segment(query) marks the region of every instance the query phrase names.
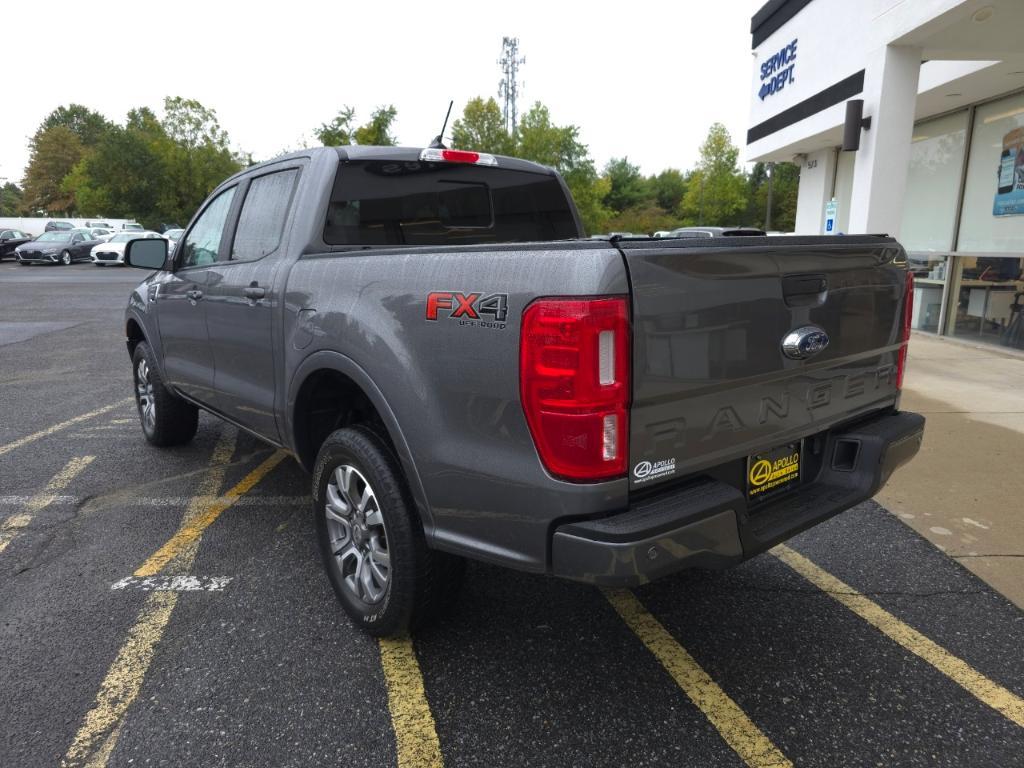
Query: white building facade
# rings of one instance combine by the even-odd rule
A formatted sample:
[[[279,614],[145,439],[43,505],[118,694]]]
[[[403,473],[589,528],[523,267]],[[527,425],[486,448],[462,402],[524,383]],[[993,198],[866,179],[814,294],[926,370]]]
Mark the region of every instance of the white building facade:
[[[909,253],[916,283],[914,325],[917,329],[1024,349],[1021,307],[1024,301],[1024,0],[770,0],[752,17],[753,72],[747,155],[749,160],[797,162],[801,169],[796,224],[797,234],[889,233],[897,237]],[[857,151],[842,151],[847,101],[863,100],[863,119]]]

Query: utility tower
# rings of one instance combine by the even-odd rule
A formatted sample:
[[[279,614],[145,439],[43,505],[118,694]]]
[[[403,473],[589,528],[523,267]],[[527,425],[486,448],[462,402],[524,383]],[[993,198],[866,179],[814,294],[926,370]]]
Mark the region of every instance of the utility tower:
[[[525,63],[525,57],[519,57],[518,38],[503,37],[502,54],[497,63],[501,66],[503,76],[500,82],[498,92],[499,98],[503,100],[503,117],[506,131],[511,135],[516,132],[517,122],[517,98],[519,93],[518,70],[519,65]]]

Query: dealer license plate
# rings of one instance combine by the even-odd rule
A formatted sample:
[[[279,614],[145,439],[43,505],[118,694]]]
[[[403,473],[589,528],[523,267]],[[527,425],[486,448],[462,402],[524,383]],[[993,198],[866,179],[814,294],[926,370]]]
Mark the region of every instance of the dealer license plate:
[[[790,490],[799,483],[801,472],[802,448],[800,441],[779,446],[767,451],[752,455],[747,460],[747,495],[750,500],[761,501]]]

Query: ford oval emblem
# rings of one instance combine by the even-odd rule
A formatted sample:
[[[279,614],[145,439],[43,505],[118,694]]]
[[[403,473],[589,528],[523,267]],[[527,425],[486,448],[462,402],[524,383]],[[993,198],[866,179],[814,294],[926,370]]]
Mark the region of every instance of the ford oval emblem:
[[[814,356],[826,348],[829,343],[829,335],[821,328],[813,325],[799,328],[792,331],[786,335],[782,342],[782,351],[786,357],[796,360],[803,360]]]

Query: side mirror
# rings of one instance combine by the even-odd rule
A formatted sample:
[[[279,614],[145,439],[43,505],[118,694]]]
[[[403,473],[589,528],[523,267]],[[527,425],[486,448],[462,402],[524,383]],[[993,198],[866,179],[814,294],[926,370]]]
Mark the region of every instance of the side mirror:
[[[135,239],[126,243],[124,261],[128,266],[145,269],[163,269],[167,260],[168,251],[166,240],[160,239]]]

